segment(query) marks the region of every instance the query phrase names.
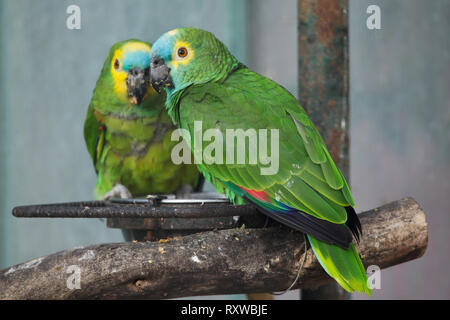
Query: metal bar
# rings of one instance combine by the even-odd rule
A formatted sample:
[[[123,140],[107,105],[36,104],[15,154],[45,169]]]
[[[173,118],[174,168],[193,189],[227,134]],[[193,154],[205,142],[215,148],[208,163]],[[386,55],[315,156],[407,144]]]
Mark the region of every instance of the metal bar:
[[[332,157],[348,181],[349,177],[349,102],[348,25],[348,0],[298,0],[298,35],[299,69],[299,101],[309,114],[324,139]],[[349,295],[339,286],[333,283],[314,290],[302,290],[302,299],[348,299]]]
[[[225,199],[219,198],[221,199],[161,199],[156,201],[161,204],[195,204],[216,203],[230,203],[229,199]],[[123,199],[113,198],[109,200],[114,203],[129,204],[147,204],[152,201],[148,199],[135,198],[137,199]]]
[[[116,204],[106,201],[94,201],[90,202],[80,202],[56,204],[44,205],[32,205],[15,207],[12,212],[15,217],[29,218],[33,217],[38,218],[182,218],[186,219],[193,218],[206,218],[221,217],[244,216],[259,214],[254,206],[250,205],[234,205],[227,203],[205,203],[161,204],[157,205],[147,204]]]

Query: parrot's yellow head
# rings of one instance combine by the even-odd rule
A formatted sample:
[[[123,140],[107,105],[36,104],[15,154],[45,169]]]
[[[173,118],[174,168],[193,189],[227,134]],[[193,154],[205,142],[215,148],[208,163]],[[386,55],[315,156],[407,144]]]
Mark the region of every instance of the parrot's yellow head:
[[[107,69],[112,77],[113,91],[122,102],[128,102],[132,105],[136,105],[141,104],[146,97],[155,93],[150,84],[150,58],[151,44],[137,40],[132,39],[117,43],[112,47],[104,68]]]

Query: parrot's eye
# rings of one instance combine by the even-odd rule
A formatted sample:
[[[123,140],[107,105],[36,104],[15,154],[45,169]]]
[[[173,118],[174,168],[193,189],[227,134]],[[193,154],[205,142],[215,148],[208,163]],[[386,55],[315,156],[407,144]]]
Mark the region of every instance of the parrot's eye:
[[[114,67],[117,71],[120,67],[120,63],[118,59],[117,58],[114,62]]]
[[[187,56],[188,54],[188,50],[184,47],[180,47],[177,52],[177,53],[180,58],[183,58]]]

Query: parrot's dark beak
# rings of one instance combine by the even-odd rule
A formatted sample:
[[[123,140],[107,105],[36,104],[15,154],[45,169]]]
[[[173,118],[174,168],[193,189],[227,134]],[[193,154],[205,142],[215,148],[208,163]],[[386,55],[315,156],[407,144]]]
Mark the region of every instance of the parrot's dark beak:
[[[163,59],[157,57],[152,57],[151,62],[151,70],[150,77],[151,83],[154,89],[160,94],[160,87],[173,87],[173,83],[172,79],[170,75],[170,68],[167,67]]]
[[[136,104],[140,104],[144,97],[150,84],[150,69],[148,68],[145,69],[131,68],[128,73],[128,76],[126,80],[127,88],[128,92],[128,96],[130,99],[131,103]]]

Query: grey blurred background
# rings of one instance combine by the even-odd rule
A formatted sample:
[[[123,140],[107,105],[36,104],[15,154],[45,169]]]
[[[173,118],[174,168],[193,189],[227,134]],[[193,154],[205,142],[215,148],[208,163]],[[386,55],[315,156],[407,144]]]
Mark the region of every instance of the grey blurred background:
[[[11,209],[18,205],[92,199],[95,174],[83,140],[82,127],[92,91],[109,48],[115,42],[133,37],[153,42],[163,32],[182,26],[200,27],[215,33],[239,59],[255,70],[279,82],[296,96],[297,92],[297,0],[189,0],[115,1],[0,0],[0,182],[0,268],[68,248],[98,243],[123,241],[120,231],[109,229],[100,220],[18,219],[11,217]],[[376,1],[350,0],[351,184],[359,212],[410,195],[420,203],[427,214],[430,235],[428,249],[423,258],[381,271],[381,289],[374,292],[374,299],[450,299],[450,280],[447,276],[450,255],[448,230],[450,226],[450,89],[450,0],[404,0]],[[66,29],[66,7],[76,3],[81,9],[81,30]],[[381,9],[381,30],[367,30],[367,6],[377,4]],[[298,299],[298,290],[277,298]],[[365,299],[362,295],[356,294],[352,298]]]

